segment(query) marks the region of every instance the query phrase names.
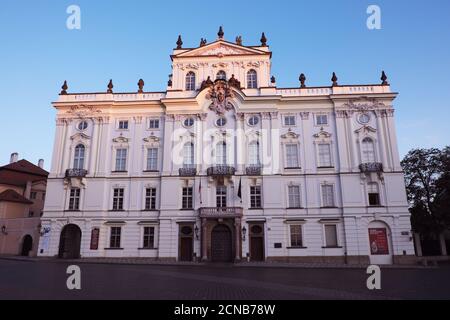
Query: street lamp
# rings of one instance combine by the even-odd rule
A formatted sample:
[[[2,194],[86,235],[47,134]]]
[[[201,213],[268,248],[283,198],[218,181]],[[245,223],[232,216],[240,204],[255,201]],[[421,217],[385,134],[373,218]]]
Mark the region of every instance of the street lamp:
[[[7,228],[4,224],[1,229],[2,234],[7,235],[8,235]]]
[[[242,228],[242,236],[244,242],[246,238],[246,234],[247,230],[245,226]]]

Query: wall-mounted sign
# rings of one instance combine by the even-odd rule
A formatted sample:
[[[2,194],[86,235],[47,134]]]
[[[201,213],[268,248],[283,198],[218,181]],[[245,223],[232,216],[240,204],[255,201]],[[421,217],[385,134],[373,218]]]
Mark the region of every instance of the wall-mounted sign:
[[[98,228],[93,228],[91,232],[91,238],[90,249],[93,250],[98,250],[99,240],[100,229]]]
[[[274,243],[274,248],[282,248],[282,243]]]
[[[387,230],[384,228],[373,228],[369,229],[369,235],[370,247],[371,255],[389,255],[389,246],[387,234]]]

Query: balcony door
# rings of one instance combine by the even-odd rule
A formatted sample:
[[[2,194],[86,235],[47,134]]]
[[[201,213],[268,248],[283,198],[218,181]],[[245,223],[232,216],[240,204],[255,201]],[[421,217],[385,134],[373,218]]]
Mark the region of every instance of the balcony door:
[[[216,188],[216,204],[217,208],[226,208],[227,206],[227,189],[225,185],[218,185]]]

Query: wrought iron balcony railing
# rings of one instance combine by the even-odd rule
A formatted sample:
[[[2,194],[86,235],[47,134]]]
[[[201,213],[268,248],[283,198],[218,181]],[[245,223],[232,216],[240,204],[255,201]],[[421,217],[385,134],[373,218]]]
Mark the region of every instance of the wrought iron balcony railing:
[[[383,172],[383,164],[381,163],[374,162],[372,163],[366,163],[360,164],[360,166],[359,167],[362,173],[371,173],[373,172],[378,173]]]
[[[179,169],[179,175],[183,177],[189,177],[196,176],[197,174],[197,169],[194,167],[184,167]]]
[[[258,176],[262,174],[262,167],[259,165],[253,165],[246,167],[246,174],[252,176]]]
[[[207,169],[207,175],[210,176],[230,176],[234,175],[236,170],[234,167],[225,165],[217,165]]]
[[[68,169],[67,171],[66,169],[65,177],[68,178],[85,178],[88,173],[88,171],[84,169]]]
[[[237,207],[205,207],[199,209],[200,213],[200,217],[219,217],[223,218],[230,217],[241,217],[243,214],[243,208]]]

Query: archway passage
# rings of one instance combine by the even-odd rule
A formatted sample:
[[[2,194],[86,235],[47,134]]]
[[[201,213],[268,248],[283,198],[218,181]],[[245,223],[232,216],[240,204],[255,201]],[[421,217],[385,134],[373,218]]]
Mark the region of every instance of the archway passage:
[[[232,234],[230,229],[225,225],[219,224],[212,230],[211,239],[211,260],[214,262],[232,262],[233,258],[232,251],[233,246],[232,238]]]
[[[21,256],[29,256],[30,251],[32,251],[33,243],[33,239],[30,235],[26,235],[23,240],[21,254]]]
[[[59,250],[59,258],[64,259],[76,259],[80,258],[81,237],[82,233],[80,228],[75,225],[72,224],[65,226],[61,232]]]

